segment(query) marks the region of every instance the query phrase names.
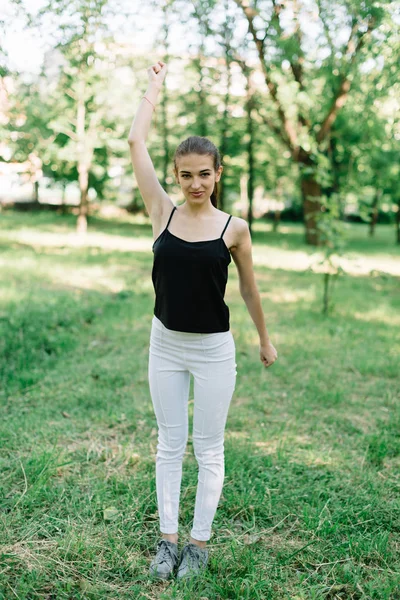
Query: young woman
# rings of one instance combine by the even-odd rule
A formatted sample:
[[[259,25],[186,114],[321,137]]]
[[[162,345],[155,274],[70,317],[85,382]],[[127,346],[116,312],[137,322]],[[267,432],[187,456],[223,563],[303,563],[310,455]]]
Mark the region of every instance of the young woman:
[[[148,376],[150,391],[158,426],[158,439],[156,461],[156,483],[161,535],[150,569],[152,575],[165,580],[175,572],[178,578],[190,577],[204,569],[208,560],[208,550],[204,547],[211,536],[211,528],[222,490],[224,477],[224,433],[227,416],[236,381],[235,342],[229,327],[229,310],[223,299],[232,255],[238,271],[241,295],[259,334],[259,355],[264,367],[270,367],[277,358],[277,352],[269,339],[253,269],[250,232],[245,220],[227,214],[217,208],[216,188],[223,170],[218,151],[212,142],[205,137],[191,136],[178,146],[174,159],[174,174],[186,201],[176,207],[159,183],[145,143],[159,92],[166,75],[167,65],[160,61],[148,68],[149,85],[136,114],[128,138],[133,166],[139,188],[152,222],[154,259],[152,276],[155,292],[155,302],[150,339]],[[199,469],[193,526],[190,539],[178,557],[178,515],[183,458],[188,437],[188,400],[191,373],[194,379],[193,446]]]

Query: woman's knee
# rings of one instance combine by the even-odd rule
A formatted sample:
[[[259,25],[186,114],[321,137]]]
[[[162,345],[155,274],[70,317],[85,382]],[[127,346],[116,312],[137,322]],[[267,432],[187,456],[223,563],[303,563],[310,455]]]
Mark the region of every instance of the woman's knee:
[[[176,436],[172,437],[162,431],[159,431],[158,441],[157,448],[157,457],[170,461],[183,460],[187,444],[188,439],[188,435],[183,433],[180,437]]]
[[[193,444],[194,454],[197,461],[199,465],[223,464],[224,460],[224,444],[223,440],[214,441],[208,445],[206,440],[193,436]]]

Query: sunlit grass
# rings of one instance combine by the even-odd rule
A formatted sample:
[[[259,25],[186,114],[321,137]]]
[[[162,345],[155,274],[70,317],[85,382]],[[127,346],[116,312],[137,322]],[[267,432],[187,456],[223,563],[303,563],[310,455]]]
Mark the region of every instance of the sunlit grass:
[[[74,249],[90,248],[99,252],[151,252],[152,241],[150,220],[143,216],[127,215],[123,221],[116,219],[106,220],[99,217],[91,217],[88,234],[80,235],[75,230],[75,219],[74,215],[58,216],[60,223],[40,214],[36,215],[17,215],[16,224],[13,228],[7,229],[4,222],[0,231],[3,239],[28,246],[40,253],[55,252],[66,254]],[[311,268],[318,273],[324,269],[319,264],[324,254],[318,249],[303,244],[304,233],[302,224],[282,224],[278,233],[273,232],[271,223],[265,222],[255,222],[253,229],[253,258],[255,265],[276,269],[303,271]],[[400,247],[394,244],[394,227],[385,225],[378,227],[374,238],[368,238],[367,225],[348,225],[346,230],[348,239],[345,255],[336,257],[336,262],[348,273],[354,275],[365,275],[373,271],[379,271],[394,275],[400,276]],[[11,218],[6,212],[6,223]]]
[[[74,242],[74,219],[51,214],[25,215],[6,213],[0,229],[0,346],[1,350],[0,493],[0,597],[9,598],[213,598],[281,599],[286,598],[395,599],[400,584],[399,535],[400,412],[399,407],[400,302],[398,277],[383,273],[389,261],[399,261],[399,249],[390,241],[391,227],[379,228],[363,274],[342,276],[335,284],[332,316],[322,316],[322,275],[289,264],[288,256],[312,257],[313,249],[302,245],[302,227],[285,223],[276,235],[266,223],[255,223],[255,268],[268,328],[280,356],[276,364],[266,371],[259,360],[257,334],[238,291],[236,267],[231,263],[227,294],[237,355],[238,381],[228,419],[225,441],[225,483],[209,546],[211,562],[206,577],[186,589],[174,582],[154,583],[148,579],[148,565],[159,535],[155,483],[156,424],[147,382],[148,347],[154,296],[151,281],[151,229],[148,222],[128,216],[126,223],[95,218],[84,243]],[[193,514],[197,469],[190,438],[185,457],[180,520],[181,544],[188,538]],[[352,226],[351,249],[364,260],[364,227]],[[189,416],[193,417],[193,382],[190,389]],[[376,261],[378,271],[369,275],[367,266]]]

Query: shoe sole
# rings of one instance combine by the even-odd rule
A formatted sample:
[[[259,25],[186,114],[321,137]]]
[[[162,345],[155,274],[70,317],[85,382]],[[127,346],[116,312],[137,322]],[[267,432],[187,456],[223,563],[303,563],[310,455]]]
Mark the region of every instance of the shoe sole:
[[[179,573],[177,573],[176,578],[177,580],[181,580],[194,578],[200,576],[204,574],[206,570],[207,569],[203,568],[199,570],[193,570],[189,571],[182,575],[179,575]]]
[[[156,572],[149,571],[149,573],[150,577],[154,579],[167,580],[173,577],[173,573],[170,572],[165,574],[161,574]]]

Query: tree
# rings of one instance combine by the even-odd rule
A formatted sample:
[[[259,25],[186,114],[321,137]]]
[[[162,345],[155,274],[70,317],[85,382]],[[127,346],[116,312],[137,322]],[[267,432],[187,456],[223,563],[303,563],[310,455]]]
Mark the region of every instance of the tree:
[[[228,133],[230,125],[229,122],[229,107],[231,100],[231,92],[232,78],[231,69],[233,48],[232,47],[234,27],[234,21],[233,17],[229,12],[229,0],[225,0],[224,5],[224,10],[226,17],[225,21],[220,30],[216,32],[216,36],[223,50],[224,56],[225,80],[224,86],[225,90],[223,101],[223,112],[221,120],[220,135],[220,141],[219,145],[221,161],[224,166],[224,173],[219,183],[219,196],[218,200],[220,209],[225,211],[226,199],[226,181],[227,173],[226,164],[224,164],[224,159],[228,152]]]
[[[318,0],[311,8],[299,0],[285,1],[273,0],[271,5],[258,1],[234,0],[247,20],[249,32],[255,44],[270,98],[276,109],[276,118],[265,122],[289,150],[292,158],[300,166],[300,184],[302,194],[307,243],[317,245],[320,241],[316,217],[323,207],[321,202],[322,184],[319,171],[324,160],[330,132],[339,112],[347,101],[354,72],[358,64],[370,56],[369,47],[373,33],[388,15],[381,6],[388,3],[371,0],[360,0],[350,3],[345,0],[330,2]],[[307,18],[321,30],[317,40],[310,40],[305,29]],[[348,29],[347,39],[343,44],[339,33],[344,28]],[[374,42],[378,46],[386,42],[376,35]]]
[[[80,199],[77,229],[81,234],[87,230],[89,177],[96,151],[103,146],[102,136],[115,124],[107,117],[109,107],[104,97],[104,82],[111,73],[114,57],[110,56],[109,47],[104,43],[105,21],[104,10],[108,0],[75,0],[71,3],[64,0],[51,0],[39,13],[39,19],[50,13],[60,20],[59,29],[61,40],[55,47],[62,57],[62,68],[52,87],[52,99],[55,104],[54,117],[50,125],[57,134],[55,142],[62,148],[63,159],[75,162],[80,192]],[[98,41],[102,33],[104,41]],[[72,11],[74,19],[68,18]]]

